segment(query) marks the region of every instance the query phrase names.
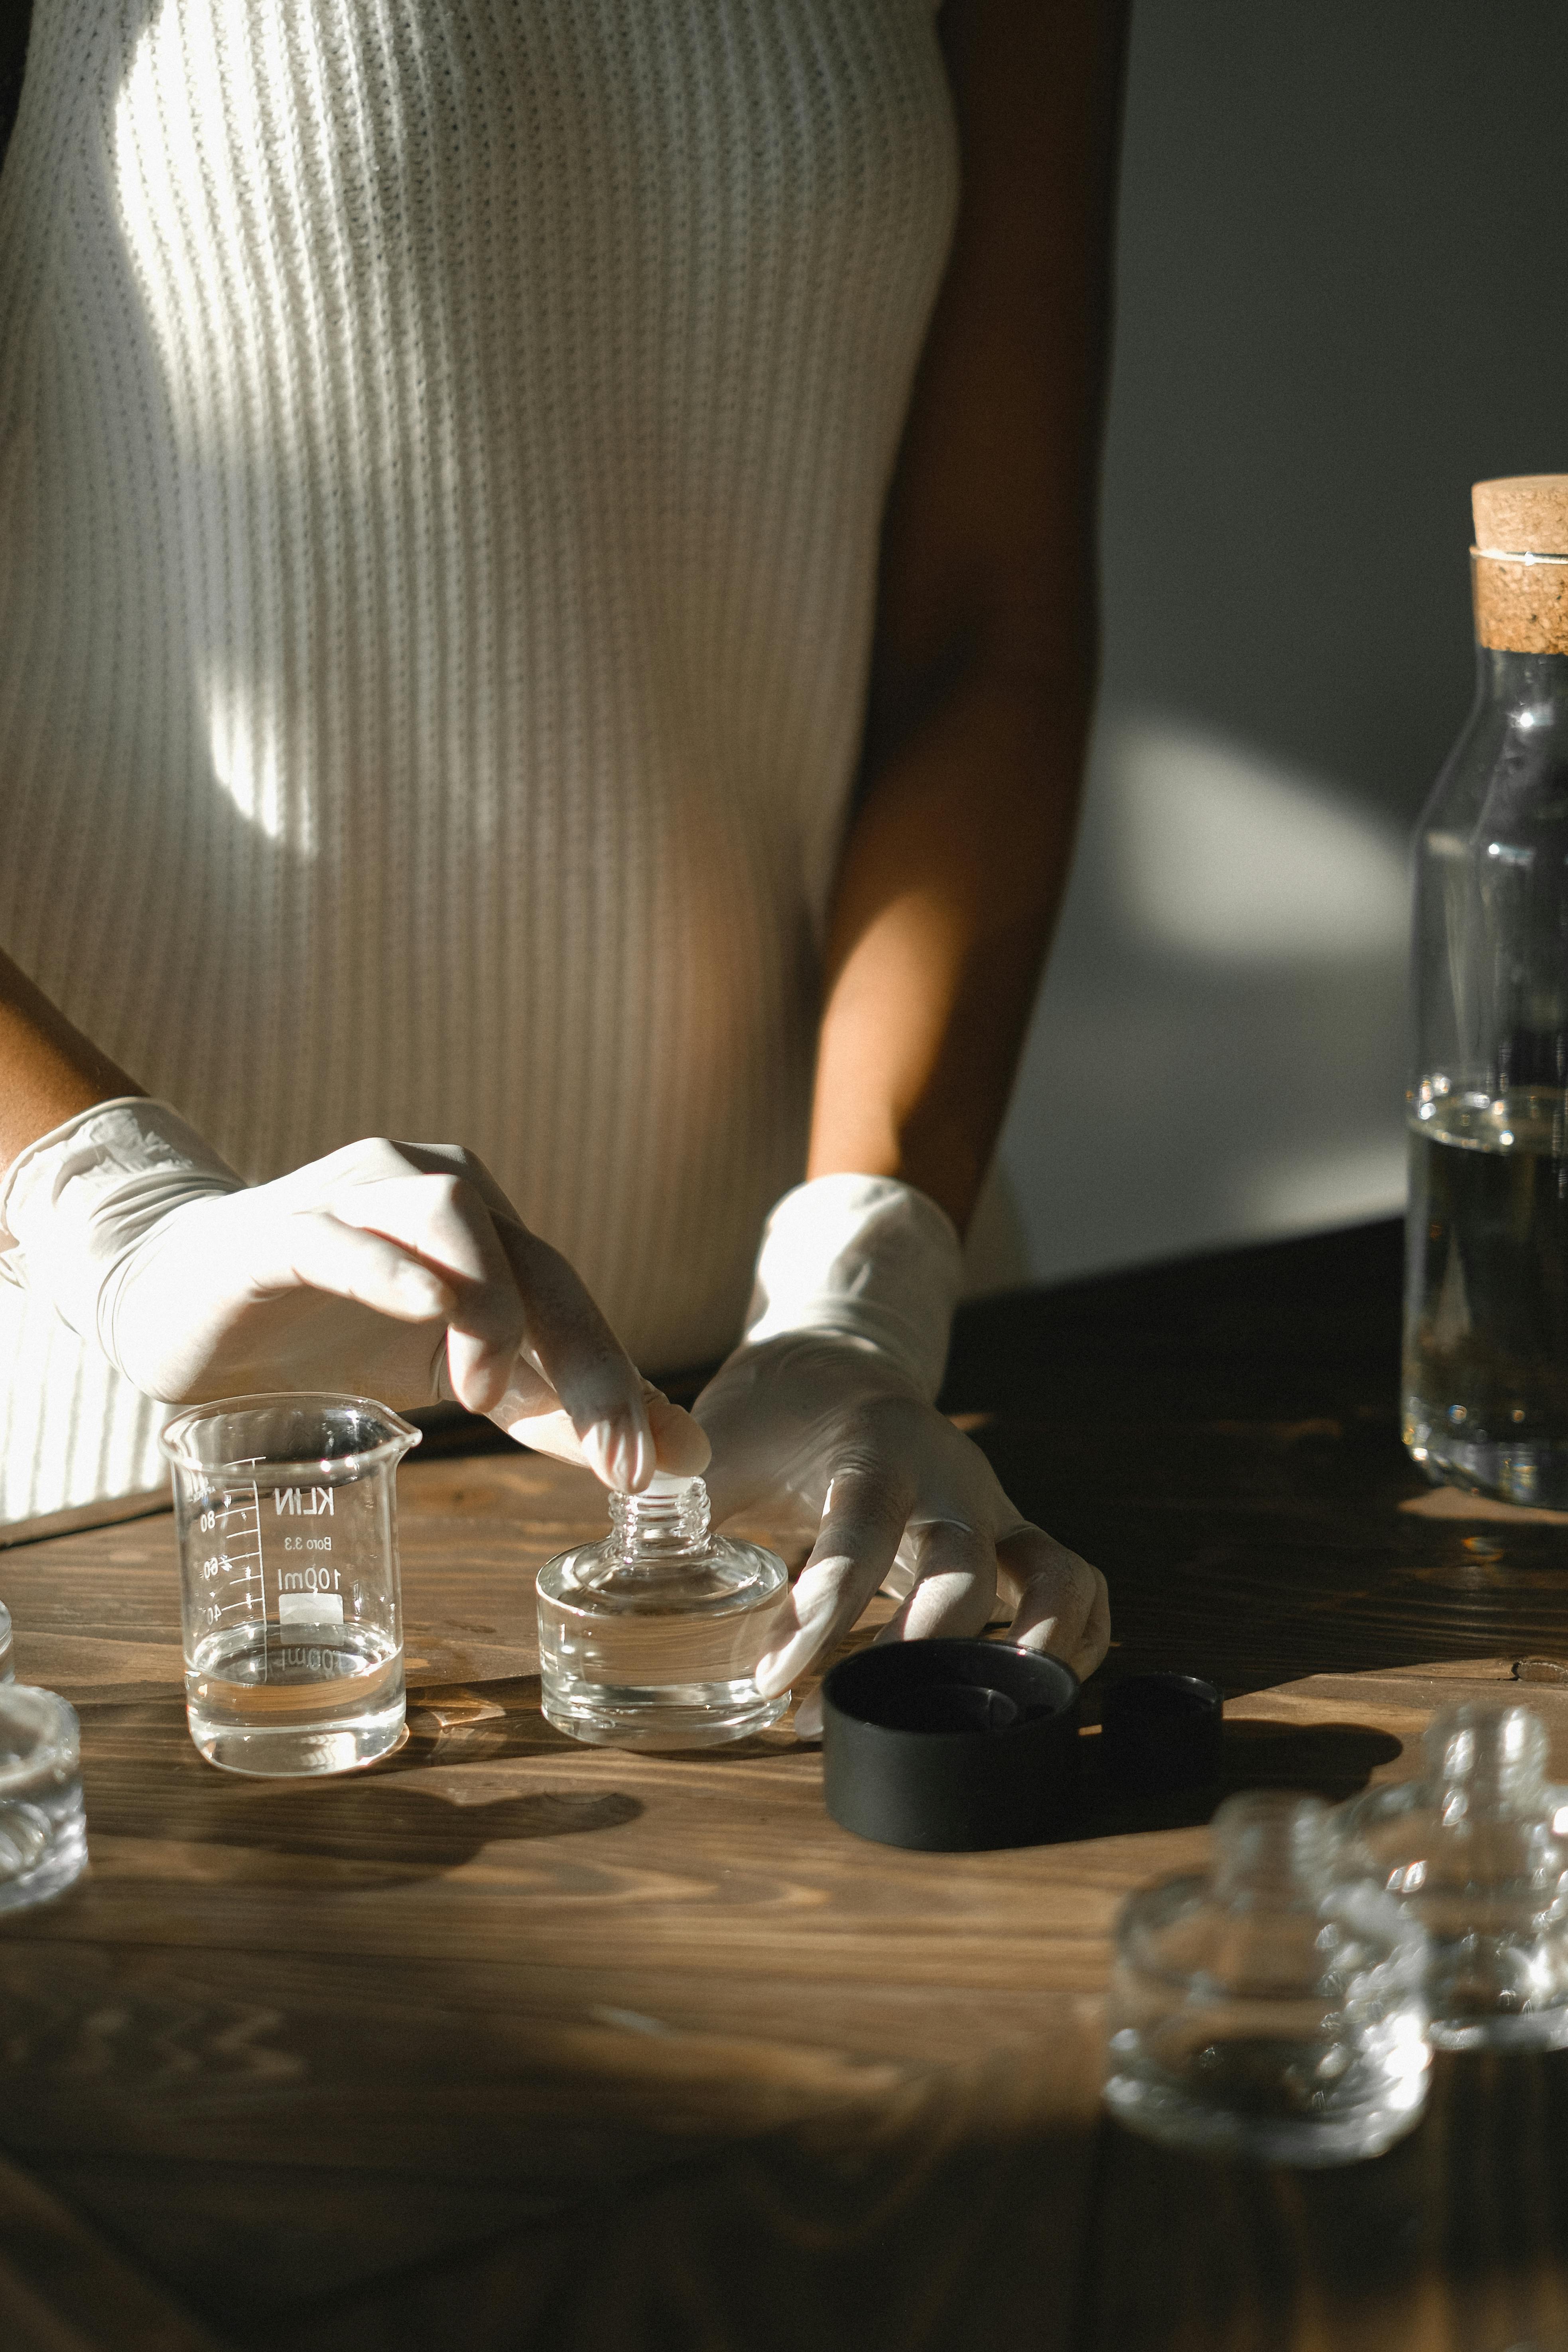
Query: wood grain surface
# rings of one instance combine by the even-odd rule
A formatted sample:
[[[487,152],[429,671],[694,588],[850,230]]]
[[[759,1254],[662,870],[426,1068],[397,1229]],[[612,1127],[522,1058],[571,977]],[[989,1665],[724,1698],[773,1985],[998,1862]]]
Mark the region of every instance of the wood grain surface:
[[[783,1727],[727,1751],[660,1758],[577,1747],[540,1717],[531,1580],[541,1561],[603,1523],[590,1479],[517,1451],[410,1460],[399,1476],[411,1739],[373,1772],[310,1786],[243,1780],[204,1766],[184,1730],[172,1521],[161,1517],[0,1552],[21,1676],[61,1689],[81,1711],[92,1870],[68,1895],[0,1928],[0,2346],[265,2347],[270,2352],[456,2345],[574,2352],[994,2346],[1489,2352],[1566,2347],[1563,2060],[1442,2061],[1428,2120],[1379,2162],[1319,2177],[1167,2158],[1098,2119],[1101,1999],[1115,1908],[1135,1885],[1203,1862],[1205,1805],[1110,1806],[1094,1773],[1096,1685],[1086,1693],[1081,1803],[1051,1845],[970,1857],[902,1853],[854,1841],[824,1813],[818,1754]],[[945,1401],[990,1452],[1016,1501],[1107,1569],[1118,1621],[1107,1676],[1158,1665],[1209,1673],[1227,1690],[1226,1784],[1314,1786],[1335,1797],[1411,1769],[1430,1712],[1529,1653],[1568,1655],[1562,1526],[1428,1496],[1395,1439],[1398,1228],[1376,1227],[965,1309]],[[1533,1689],[1568,1779],[1568,1690]]]

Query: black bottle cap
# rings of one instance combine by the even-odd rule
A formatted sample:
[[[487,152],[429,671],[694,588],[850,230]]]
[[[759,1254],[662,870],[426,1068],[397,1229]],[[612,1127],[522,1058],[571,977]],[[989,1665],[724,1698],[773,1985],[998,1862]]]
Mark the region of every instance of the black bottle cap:
[[[1161,1794],[1212,1784],[1220,1776],[1223,1733],[1222,1699],[1218,1688],[1207,1680],[1178,1674],[1152,1674],[1127,1678],[1106,1688],[1101,1706],[1100,1761],[1107,1783],[1132,1794]]]
[[[996,1642],[936,1640],[890,1643],[861,1651],[834,1665],[824,1681],[824,1781],[827,1809],[837,1822],[864,1838],[902,1847],[950,1853],[1036,1843],[1050,1832],[1076,1774],[1078,1678],[1060,1660]]]

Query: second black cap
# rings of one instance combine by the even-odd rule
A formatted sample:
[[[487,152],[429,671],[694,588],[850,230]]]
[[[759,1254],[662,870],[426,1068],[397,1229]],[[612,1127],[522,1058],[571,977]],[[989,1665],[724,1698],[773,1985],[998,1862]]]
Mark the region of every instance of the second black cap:
[[[1116,1790],[1135,1794],[1161,1794],[1209,1785],[1220,1777],[1224,1719],[1221,1695],[1215,1685],[1193,1675],[1154,1674],[1128,1677],[1105,1690],[1101,1708],[1100,1759],[1103,1778]]]

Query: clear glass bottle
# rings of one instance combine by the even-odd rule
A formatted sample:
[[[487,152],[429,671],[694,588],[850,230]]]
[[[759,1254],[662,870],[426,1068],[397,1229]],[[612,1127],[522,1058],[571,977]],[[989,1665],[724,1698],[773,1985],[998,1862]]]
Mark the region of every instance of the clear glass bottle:
[[[609,1495],[610,1536],[559,1554],[542,1568],[536,1581],[543,1712],[554,1726],[586,1742],[665,1748],[717,1744],[742,1738],[776,1721],[791,1703],[789,1691],[764,1699],[755,1687],[754,1666],[772,1645],[787,1593],[787,1570],[778,1556],[754,1544],[709,1534],[709,1497],[703,1481],[658,1474],[643,1495]]]
[[[1470,714],[1424,814],[1416,837],[1413,971],[1415,1055],[1407,1099],[1410,1161],[1403,1401],[1405,1443],[1431,1475],[1523,1504],[1568,1505],[1568,476],[1523,478],[1475,485],[1472,575],[1477,641],[1477,694]]]
[[[48,1899],[74,1883],[87,1867],[88,1853],[79,1749],[79,1724],[75,1711],[58,1696],[42,1688],[11,1684],[0,1690],[0,1915]]]
[[[1229,1798],[1213,1819],[1213,1875],[1174,1878],[1137,1893],[1124,1906],[1117,1925],[1105,2100],[1121,2121],[1154,2140],[1193,2149],[1312,2167],[1344,2163],[1378,2154],[1416,2121],[1426,2099],[1429,2068],[1422,1930],[1394,1898],[1369,1885],[1339,1883],[1328,1809],[1319,1799],[1263,1790]]]
[[[1525,1706],[1466,1704],[1439,1715],[1425,1736],[1429,1771],[1422,1780],[1374,1789],[1342,1809],[1338,1826],[1341,1870],[1360,1873],[1400,1899],[1427,1931],[1431,1950],[1428,1977],[1433,2042],[1446,2048],[1556,2048],[1568,2045],[1568,1796],[1546,1782],[1547,1737],[1542,1721]]]

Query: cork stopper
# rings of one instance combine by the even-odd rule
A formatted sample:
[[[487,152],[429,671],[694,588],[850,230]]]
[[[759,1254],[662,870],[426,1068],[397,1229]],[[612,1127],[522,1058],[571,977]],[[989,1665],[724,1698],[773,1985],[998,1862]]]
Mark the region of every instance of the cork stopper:
[[[1515,554],[1527,553],[1568,556],[1568,474],[1508,478],[1475,483],[1471,491],[1476,545],[1479,551]]]
[[[1472,576],[1476,632],[1479,644],[1494,649],[1531,653],[1568,654],[1568,474],[1502,478],[1472,485],[1472,506],[1477,544],[1472,551]]]

